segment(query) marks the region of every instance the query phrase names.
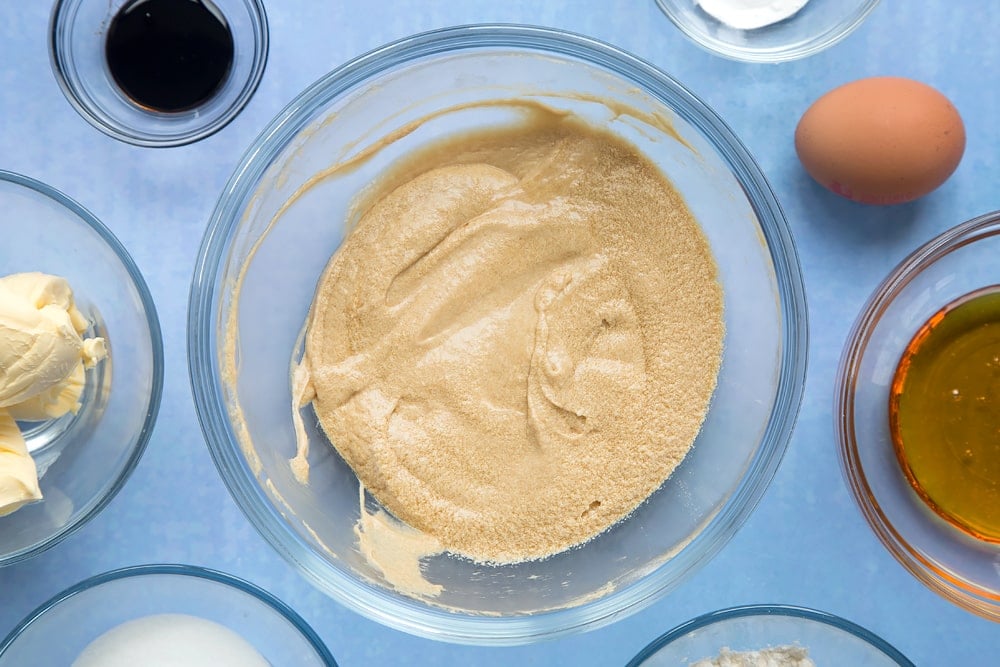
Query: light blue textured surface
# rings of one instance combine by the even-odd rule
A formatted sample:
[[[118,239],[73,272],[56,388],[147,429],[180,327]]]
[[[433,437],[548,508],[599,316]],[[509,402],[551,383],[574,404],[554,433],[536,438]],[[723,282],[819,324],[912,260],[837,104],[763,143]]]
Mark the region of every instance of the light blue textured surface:
[[[102,514],[64,542],[32,560],[0,570],[0,637],[38,604],[78,580],[112,568],[146,562],[184,562],[216,568],[253,581],[289,603],[320,633],[341,665],[621,665],[662,632],[702,612],[737,604],[774,602],[804,605],[835,613],[875,631],[919,665],[996,665],[1000,654],[1000,627],[951,605],[918,583],[880,546],[853,504],[839,470],[831,413],[836,364],[851,322],[872,289],[903,256],[945,228],[1000,206],[1000,71],[1000,3],[945,0],[884,0],[857,33],[817,56],[785,65],[744,65],[708,54],[686,41],[649,0],[512,0],[502,3],[479,0],[273,0],[267,2],[272,40],[270,60],[260,89],[240,116],[220,133],[192,146],[169,149],[140,149],[105,137],[77,115],[63,97],[50,71],[47,48],[49,3],[6,0],[0,4],[0,167],[44,180],[90,209],[120,238],[145,275],[158,308],[165,343],[166,375],[161,414],[147,451],[130,481]],[[659,604],[609,627],[567,639],[512,649],[485,649],[447,645],[391,631],[345,610],[310,586],[259,537],[230,498],[211,462],[195,417],[186,365],[187,295],[197,247],[218,193],[240,156],[259,131],[293,96],[335,65],[387,41],[426,29],[472,22],[519,22],[562,28],[596,37],[643,57],[680,80],[718,112],[754,154],[783,204],[801,254],[811,318],[810,365],[802,411],[784,462],[757,511],[721,554]],[[866,208],[837,198],[810,182],[796,159],[791,136],[799,116],[821,93],[848,80],[881,73],[922,79],[950,97],[964,117],[969,143],[962,165],[942,188],[917,203],[889,208]]]

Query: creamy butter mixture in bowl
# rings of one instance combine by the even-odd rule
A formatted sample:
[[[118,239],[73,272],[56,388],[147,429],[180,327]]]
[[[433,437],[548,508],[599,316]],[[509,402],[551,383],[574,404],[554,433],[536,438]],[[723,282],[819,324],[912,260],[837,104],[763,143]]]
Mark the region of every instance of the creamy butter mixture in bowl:
[[[96,515],[125,483],[145,448],[157,414],[162,384],[162,346],[157,316],[147,286],[130,256],[110,231],[90,213],[63,194],[29,177],[0,171],[0,220],[4,241],[0,246],[0,443],[0,566],[20,561],[50,547]]]
[[[208,445],[229,489],[260,532],[314,584],[350,608],[398,629],[449,641],[488,644],[523,643],[606,624],[661,597],[719,550],[741,525],[765,489],[787,444],[803,387],[806,330],[804,298],[797,257],[780,208],[754,161],[716,115],[669,76],[623,52],[584,37],[529,26],[469,26],[416,35],[358,58],[320,80],[291,103],[251,147],[220,199],[203,242],[192,287],[189,346],[193,391]]]

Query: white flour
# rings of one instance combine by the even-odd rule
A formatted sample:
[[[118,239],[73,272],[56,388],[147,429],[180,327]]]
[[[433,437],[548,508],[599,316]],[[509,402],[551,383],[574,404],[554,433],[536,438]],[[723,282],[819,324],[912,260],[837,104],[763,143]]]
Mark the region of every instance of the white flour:
[[[782,646],[755,651],[736,652],[726,648],[722,649],[717,657],[703,659],[691,664],[690,667],[817,667],[808,656],[807,649],[796,646]]]
[[[773,24],[788,18],[797,13],[809,0],[694,0],[695,4],[701,6],[703,10],[725,24],[737,29],[750,30]]]

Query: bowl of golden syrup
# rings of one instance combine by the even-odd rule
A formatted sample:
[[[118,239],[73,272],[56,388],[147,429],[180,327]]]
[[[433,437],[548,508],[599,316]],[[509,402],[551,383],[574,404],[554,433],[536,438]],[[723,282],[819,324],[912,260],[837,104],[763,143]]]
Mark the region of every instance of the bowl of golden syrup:
[[[111,137],[140,146],[177,146],[197,141],[222,129],[244,108],[259,84],[266,65],[268,49],[267,16],[259,0],[60,0],[54,4],[50,25],[50,56],[55,77],[70,103],[84,119]]]
[[[1000,543],[1000,359],[1000,285],[991,285],[962,296],[936,311],[918,331],[903,352],[890,391],[890,424],[895,452],[911,486],[932,509],[952,525],[978,539]]]
[[[928,587],[956,604],[991,620],[1000,621],[1000,584],[995,571],[1000,558],[1000,261],[1000,210],[962,223],[927,242],[899,264],[869,298],[853,327],[840,360],[834,412],[843,472],[858,505],[875,534],[900,563]]]

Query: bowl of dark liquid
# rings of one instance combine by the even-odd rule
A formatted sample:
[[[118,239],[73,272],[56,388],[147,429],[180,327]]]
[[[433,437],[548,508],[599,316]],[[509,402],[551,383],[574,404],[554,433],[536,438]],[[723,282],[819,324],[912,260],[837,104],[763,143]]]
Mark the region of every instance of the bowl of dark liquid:
[[[140,146],[177,146],[197,141],[221,129],[240,112],[256,90],[265,68],[268,49],[268,32],[265,11],[259,0],[57,0],[50,24],[50,52],[54,74],[70,103],[91,124],[114,138]]]

